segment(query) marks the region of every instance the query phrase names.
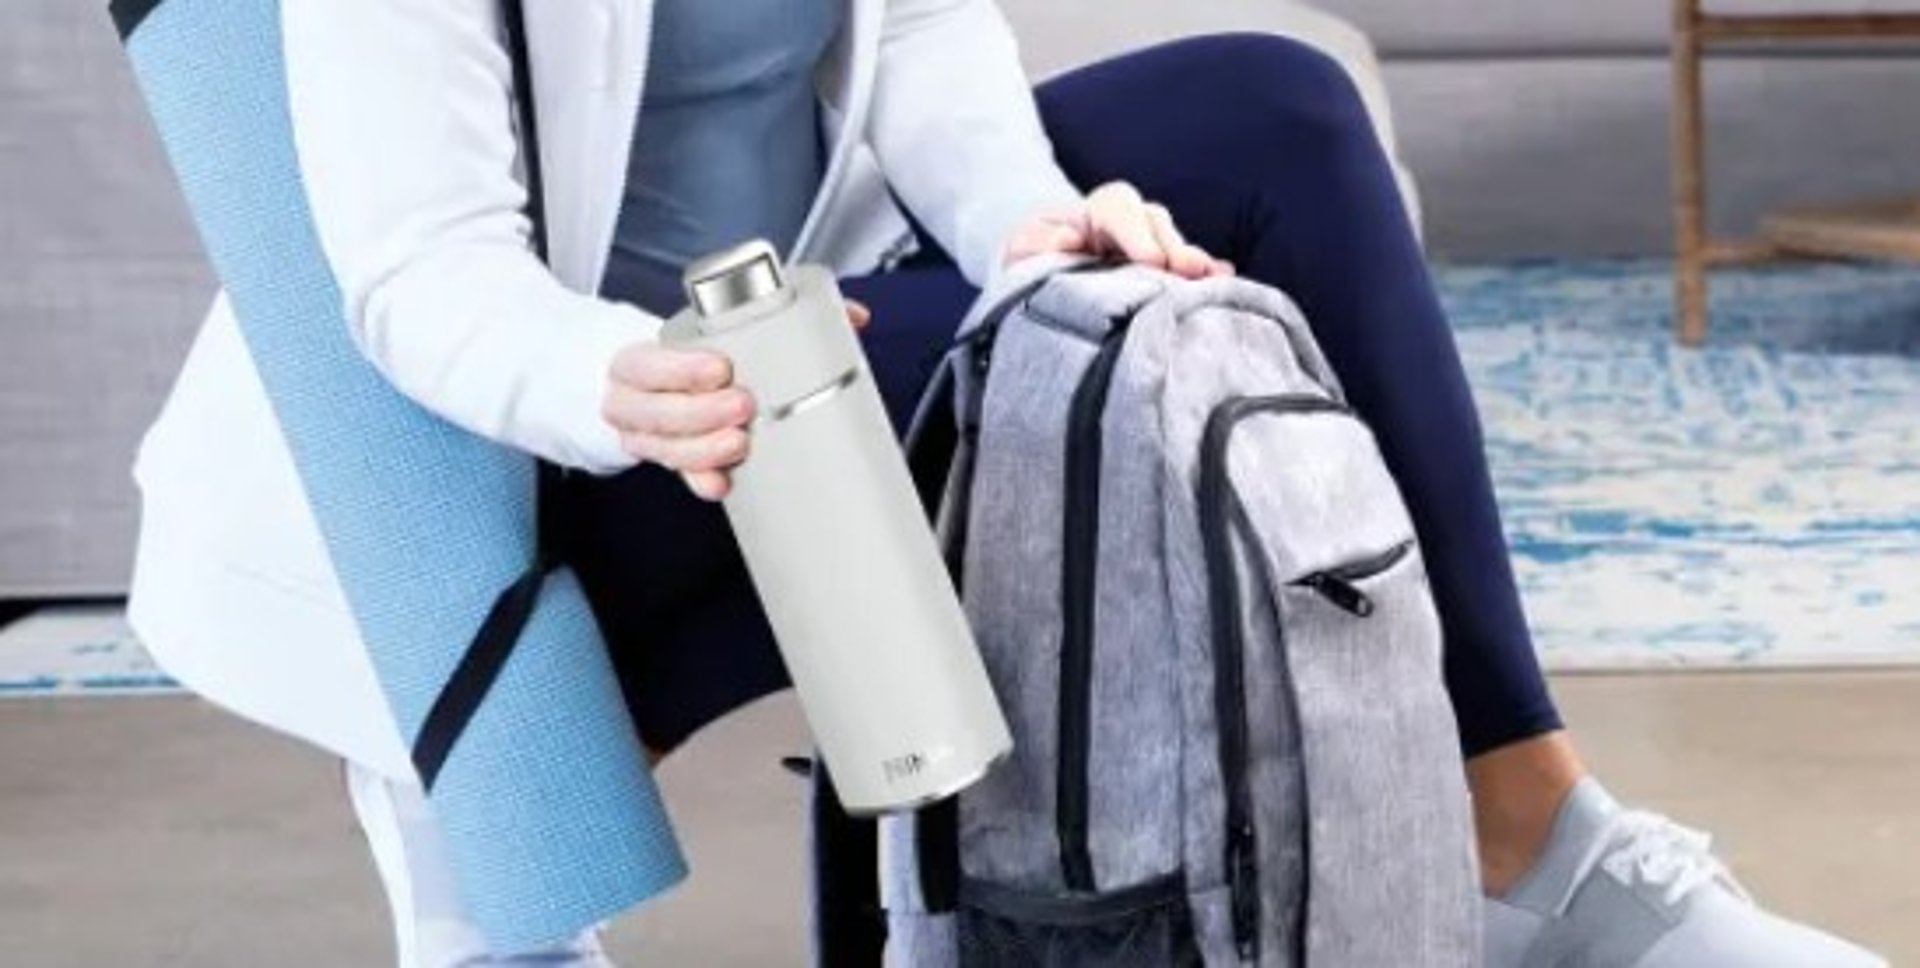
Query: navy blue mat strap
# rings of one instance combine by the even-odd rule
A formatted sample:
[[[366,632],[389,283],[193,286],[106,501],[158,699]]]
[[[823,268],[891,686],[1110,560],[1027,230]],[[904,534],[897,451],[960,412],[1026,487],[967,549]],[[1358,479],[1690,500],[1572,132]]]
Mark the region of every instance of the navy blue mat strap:
[[[163,0],[112,0],[109,4],[109,13],[123,42],[131,37],[141,24],[160,4]]]
[[[424,788],[432,790],[449,755],[504,669],[535,610],[542,587],[555,566],[541,560],[497,598],[475,638],[426,715],[412,746],[411,756]]]

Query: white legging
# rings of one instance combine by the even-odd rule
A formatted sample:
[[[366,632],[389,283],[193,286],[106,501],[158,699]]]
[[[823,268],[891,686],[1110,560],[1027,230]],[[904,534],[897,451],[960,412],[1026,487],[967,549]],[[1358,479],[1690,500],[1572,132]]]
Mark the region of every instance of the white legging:
[[[502,957],[490,953],[478,929],[467,916],[448,867],[436,819],[419,786],[398,782],[351,762],[346,767],[348,787],[355,814],[366,837],[391,908],[399,968],[483,968],[487,966],[579,966],[583,968],[613,968],[601,946],[597,930],[588,930],[571,944],[541,952]]]

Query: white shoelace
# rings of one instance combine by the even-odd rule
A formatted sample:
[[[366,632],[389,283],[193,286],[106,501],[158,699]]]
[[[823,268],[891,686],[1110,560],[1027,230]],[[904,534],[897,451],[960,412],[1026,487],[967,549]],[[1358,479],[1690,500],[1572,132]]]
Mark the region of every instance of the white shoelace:
[[[1751,901],[1749,896],[1711,851],[1711,835],[1678,824],[1663,815],[1642,811],[1622,810],[1614,815],[1589,847],[1556,908],[1556,917],[1565,915],[1576,893],[1597,866],[1626,886],[1642,885],[1660,890],[1661,904],[1672,907],[1697,889],[1717,882],[1739,898]]]

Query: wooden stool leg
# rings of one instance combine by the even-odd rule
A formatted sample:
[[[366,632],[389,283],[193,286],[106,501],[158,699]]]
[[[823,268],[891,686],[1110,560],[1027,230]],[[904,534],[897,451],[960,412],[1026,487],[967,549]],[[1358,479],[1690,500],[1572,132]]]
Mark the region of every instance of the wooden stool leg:
[[[1705,157],[1702,82],[1702,46],[1699,33],[1700,0],[1674,0],[1672,63],[1673,105],[1673,195],[1676,238],[1676,322],[1679,339],[1688,346],[1700,345],[1707,332],[1707,232],[1705,206]]]

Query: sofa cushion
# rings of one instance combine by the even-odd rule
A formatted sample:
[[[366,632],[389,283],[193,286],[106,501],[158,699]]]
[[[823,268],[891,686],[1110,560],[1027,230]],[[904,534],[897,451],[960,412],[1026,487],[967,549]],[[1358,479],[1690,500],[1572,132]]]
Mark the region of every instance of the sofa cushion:
[[[1039,78],[1149,45],[1185,36],[1236,31],[1263,32],[1294,39],[1332,58],[1348,73],[1387,153],[1394,160],[1396,176],[1415,227],[1423,226],[1419,191],[1413,178],[1402,163],[1391,111],[1378,60],[1367,37],[1345,21],[1312,6],[1287,0],[1211,0],[1205,3],[1173,3],[1162,0],[1000,0],[1021,39],[1023,57],[1030,73]]]

